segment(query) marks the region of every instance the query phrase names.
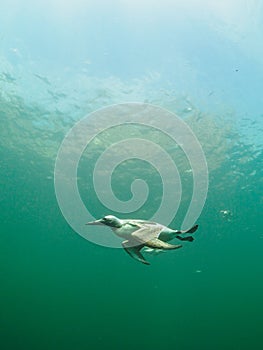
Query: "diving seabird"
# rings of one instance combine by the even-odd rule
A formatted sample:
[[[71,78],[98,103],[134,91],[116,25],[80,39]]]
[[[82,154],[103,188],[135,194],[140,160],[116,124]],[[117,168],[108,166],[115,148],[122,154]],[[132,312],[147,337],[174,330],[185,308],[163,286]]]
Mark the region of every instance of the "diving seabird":
[[[193,234],[197,229],[198,225],[194,226],[188,230],[184,231],[171,229],[159,223],[149,221],[128,219],[124,220],[118,218],[112,215],[108,215],[100,219],[87,223],[87,225],[105,225],[110,227],[117,236],[126,239],[121,243],[126,252],[133,258],[145,264],[149,265],[150,263],[146,261],[140,251],[142,248],[147,247],[153,250],[174,250],[182,247],[182,245],[174,245],[166,243],[174,238],[176,238],[182,241],[193,241],[193,236],[184,237],[178,236],[187,233]]]

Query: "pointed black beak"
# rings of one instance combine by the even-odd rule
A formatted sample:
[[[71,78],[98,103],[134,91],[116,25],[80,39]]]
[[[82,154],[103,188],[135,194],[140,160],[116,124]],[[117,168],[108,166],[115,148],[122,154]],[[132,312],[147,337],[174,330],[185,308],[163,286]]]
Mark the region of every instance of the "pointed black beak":
[[[103,225],[103,224],[100,219],[98,220],[97,220],[86,223],[86,225]]]

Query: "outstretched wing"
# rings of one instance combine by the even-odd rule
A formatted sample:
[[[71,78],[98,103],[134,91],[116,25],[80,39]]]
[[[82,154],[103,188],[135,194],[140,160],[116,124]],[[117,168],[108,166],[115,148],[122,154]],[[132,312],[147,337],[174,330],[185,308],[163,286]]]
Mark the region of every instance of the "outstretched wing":
[[[130,246],[130,242],[127,240],[123,242],[122,241],[122,245],[125,251],[134,259],[144,264],[149,265],[150,265],[150,263],[144,259],[144,258],[140,251],[143,247],[145,245],[134,246]]]

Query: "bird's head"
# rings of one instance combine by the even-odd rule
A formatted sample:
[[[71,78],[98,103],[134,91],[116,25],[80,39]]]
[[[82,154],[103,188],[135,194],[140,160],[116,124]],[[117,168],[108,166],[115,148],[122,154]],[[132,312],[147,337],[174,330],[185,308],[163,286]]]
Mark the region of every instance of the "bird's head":
[[[93,221],[86,224],[87,225],[104,225],[112,227],[118,228],[122,226],[121,220],[116,217],[112,215],[108,215],[98,220]]]

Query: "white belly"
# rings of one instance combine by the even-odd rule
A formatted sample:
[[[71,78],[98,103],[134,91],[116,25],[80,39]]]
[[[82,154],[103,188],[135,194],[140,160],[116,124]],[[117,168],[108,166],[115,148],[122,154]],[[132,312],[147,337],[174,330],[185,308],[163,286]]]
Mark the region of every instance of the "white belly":
[[[130,238],[132,233],[137,230],[138,230],[138,227],[127,224],[124,224],[122,227],[118,228],[112,228],[112,229],[116,235],[123,238],[128,239]]]

